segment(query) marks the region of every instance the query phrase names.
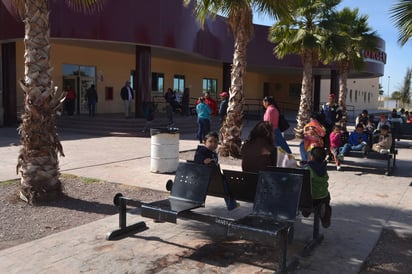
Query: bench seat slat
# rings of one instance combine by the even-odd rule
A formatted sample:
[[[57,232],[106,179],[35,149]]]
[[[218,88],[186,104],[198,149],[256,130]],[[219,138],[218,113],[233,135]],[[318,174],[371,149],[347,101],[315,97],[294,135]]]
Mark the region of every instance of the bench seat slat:
[[[182,200],[170,198],[163,200],[157,201],[150,203],[145,203],[141,205],[141,216],[153,219],[160,221],[164,221],[173,223],[177,223],[177,218],[179,213],[197,208],[204,206],[204,204],[197,203],[189,201]]]

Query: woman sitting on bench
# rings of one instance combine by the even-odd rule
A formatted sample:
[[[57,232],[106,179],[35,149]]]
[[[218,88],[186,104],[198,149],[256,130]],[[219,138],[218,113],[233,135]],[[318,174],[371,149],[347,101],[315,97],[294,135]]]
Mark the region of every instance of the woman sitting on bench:
[[[256,173],[268,166],[276,166],[277,158],[277,150],[274,145],[274,132],[272,126],[270,122],[264,121],[259,121],[254,127],[249,134],[248,140],[246,140],[241,149],[242,164],[241,165],[243,171],[252,172]]]

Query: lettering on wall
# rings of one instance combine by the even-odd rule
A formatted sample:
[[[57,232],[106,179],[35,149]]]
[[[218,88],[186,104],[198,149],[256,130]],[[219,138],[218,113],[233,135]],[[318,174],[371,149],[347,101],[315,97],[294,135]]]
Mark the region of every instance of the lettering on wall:
[[[384,51],[376,50],[378,51],[366,50],[362,50],[362,55],[365,60],[367,60],[367,59],[376,61],[381,62],[384,64],[386,64],[387,55]]]

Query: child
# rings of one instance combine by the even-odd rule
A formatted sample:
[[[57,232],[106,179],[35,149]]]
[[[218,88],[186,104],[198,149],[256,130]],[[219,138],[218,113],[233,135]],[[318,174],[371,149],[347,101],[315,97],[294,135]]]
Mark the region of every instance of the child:
[[[363,151],[364,155],[366,155],[368,147],[368,137],[364,130],[363,124],[360,123],[356,125],[355,131],[350,134],[348,141],[344,146],[339,149],[339,155],[342,159],[344,155],[346,155],[350,150],[357,151]]]
[[[315,147],[324,147],[323,137],[326,135],[326,129],[320,124],[316,118],[317,114],[313,113],[310,118],[310,122],[305,125],[303,130],[304,132],[304,140],[301,142],[300,147],[300,151],[301,157],[303,162],[307,162],[310,154],[310,151]]]
[[[218,146],[218,133],[214,132],[209,132],[204,139],[204,145],[199,145],[195,153],[194,160],[195,163],[208,165],[211,164],[218,164],[218,156],[216,152],[215,152]],[[228,197],[224,198],[228,210],[232,210],[239,207],[239,203],[237,203],[235,199],[230,198],[228,193]],[[226,184],[222,175],[225,192],[228,192]]]
[[[378,134],[379,139],[377,143],[373,144],[372,149],[373,150],[377,152],[383,153],[387,153],[389,152],[392,145],[392,136],[389,132],[389,127],[388,125],[383,125],[381,128],[379,136]]]
[[[216,152],[215,152],[218,146],[218,134],[215,132],[209,132],[204,138],[204,147],[203,145],[199,145],[195,153],[194,160],[195,163],[202,164],[218,163],[218,156]]]
[[[331,223],[331,218],[332,210],[330,204],[330,194],[328,190],[328,181],[329,177],[327,171],[326,152],[324,148],[316,147],[311,150],[308,164],[306,167],[310,172],[312,183],[312,190],[313,206],[316,207],[321,206],[321,212],[320,217],[323,228],[328,228]]]
[[[340,160],[341,160],[339,156],[339,149],[342,145],[342,129],[339,125],[335,125],[332,132],[331,132],[329,137],[330,139],[330,150],[333,156],[336,166],[337,170],[340,171],[341,169]]]
[[[365,128],[365,132],[369,135],[372,135],[375,130],[375,126],[374,117],[373,115],[370,115],[368,119],[368,122]]]
[[[380,131],[383,125],[387,125],[390,129],[391,124],[387,118],[387,115],[385,114],[381,114],[380,117],[380,119],[377,125],[377,126],[376,130]]]

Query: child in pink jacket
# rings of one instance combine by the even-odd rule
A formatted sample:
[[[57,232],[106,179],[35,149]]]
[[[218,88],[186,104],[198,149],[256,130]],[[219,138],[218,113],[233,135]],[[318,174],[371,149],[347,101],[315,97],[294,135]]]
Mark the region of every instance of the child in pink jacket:
[[[342,130],[341,126],[337,125],[335,125],[329,137],[330,143],[330,150],[334,158],[337,170],[340,171],[341,168],[340,163],[341,160],[339,156],[339,147],[343,146],[342,145]]]

